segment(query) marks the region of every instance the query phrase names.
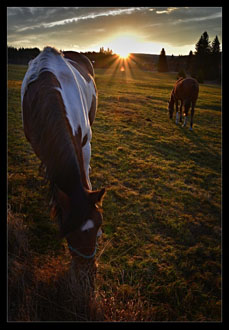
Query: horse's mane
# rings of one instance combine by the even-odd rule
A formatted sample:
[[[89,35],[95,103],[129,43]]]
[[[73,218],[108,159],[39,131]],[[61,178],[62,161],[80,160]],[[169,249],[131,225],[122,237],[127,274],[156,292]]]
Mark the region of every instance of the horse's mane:
[[[51,213],[51,217],[58,219],[61,229],[63,224],[61,223],[62,211],[57,196],[57,190],[60,189],[69,196],[78,196],[73,207],[82,213],[87,207],[87,200],[81,179],[80,170],[76,152],[75,150],[72,132],[71,128],[66,116],[65,109],[60,92],[53,87],[60,87],[59,83],[53,74],[47,71],[40,74],[38,79],[32,83],[33,89],[28,88],[24,98],[24,122],[28,129],[32,131],[30,142],[35,152],[41,161],[40,172],[44,178],[49,187],[49,192]],[[26,106],[27,101],[31,105],[32,109]],[[78,218],[80,221],[80,217],[76,216],[75,220]],[[81,225],[75,222],[75,226]]]
[[[60,92],[55,89],[55,87],[60,87],[59,83],[53,74],[47,71],[41,73],[36,81],[32,83],[33,89],[32,90],[28,89],[23,100],[24,104],[24,118],[25,126],[28,126],[28,130],[32,132],[30,141],[37,155],[46,166],[46,175],[50,181],[56,182],[59,188],[63,190],[66,194],[71,194],[74,190],[76,186],[81,185],[80,170],[71,135],[71,129],[65,113],[65,109]],[[26,110],[26,104],[28,101],[28,110]],[[30,109],[29,104],[30,104],[32,109]]]

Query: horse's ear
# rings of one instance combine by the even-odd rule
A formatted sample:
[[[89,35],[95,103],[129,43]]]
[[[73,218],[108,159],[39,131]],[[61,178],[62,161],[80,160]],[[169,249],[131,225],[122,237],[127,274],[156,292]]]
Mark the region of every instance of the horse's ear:
[[[93,191],[89,193],[89,197],[93,205],[94,204],[102,204],[102,202],[104,195],[106,191],[105,188],[100,189],[102,190]]]

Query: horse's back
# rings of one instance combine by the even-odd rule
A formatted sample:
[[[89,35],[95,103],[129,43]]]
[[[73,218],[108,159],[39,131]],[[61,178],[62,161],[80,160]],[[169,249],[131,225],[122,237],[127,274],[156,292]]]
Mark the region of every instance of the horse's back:
[[[90,128],[89,113],[94,95],[96,98],[96,92],[94,82],[92,79],[86,80],[80,72],[59,52],[50,47],[46,47],[43,52],[30,63],[28,70],[23,80],[21,93],[22,101],[27,90],[31,83],[37,80],[40,74],[47,71],[52,73],[56,78],[59,83],[60,87],[55,87],[61,95],[65,108],[67,114],[67,118],[75,136],[80,125],[84,137],[86,134],[90,135]],[[53,86],[49,87],[53,89]]]
[[[199,87],[199,85],[196,79],[192,78],[186,78],[182,79],[179,79],[176,83],[174,88],[174,92],[177,99],[185,100],[187,99],[191,99],[192,101],[196,101],[198,97]]]
[[[79,175],[80,171],[79,166],[80,162],[79,155],[76,156],[76,150],[81,150],[81,144],[83,139],[90,143],[91,137],[91,129],[89,116],[91,105],[96,94],[94,83],[92,79],[88,81],[65,59],[61,53],[49,47],[44,49],[44,51],[29,64],[28,70],[24,78],[21,91],[22,101],[23,123],[25,134],[32,146],[36,154],[47,167],[49,177],[58,182],[60,187],[65,191],[74,189],[71,187],[79,181]],[[76,140],[80,132],[81,141]]]

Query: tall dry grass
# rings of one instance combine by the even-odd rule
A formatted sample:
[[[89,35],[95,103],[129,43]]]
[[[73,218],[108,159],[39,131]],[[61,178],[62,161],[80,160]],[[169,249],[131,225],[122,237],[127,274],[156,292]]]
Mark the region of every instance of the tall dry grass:
[[[71,260],[70,256],[66,253],[63,257],[50,257],[38,255],[30,251],[29,244],[29,232],[27,226],[23,223],[23,219],[9,210],[8,213],[8,321],[90,321],[103,318],[97,304],[97,298],[94,285],[97,267],[94,261],[89,263],[79,264],[79,260],[75,259]]]
[[[128,288],[123,288],[122,292],[111,289],[112,292],[108,295],[102,288],[105,283],[100,271],[97,275],[98,264],[94,261],[81,263],[78,258],[71,259],[68,253],[61,256],[52,257],[42,256],[31,252],[29,245],[29,231],[27,226],[23,223],[23,219],[18,215],[9,210],[8,213],[8,321],[142,321],[151,320],[154,312],[147,302],[143,300],[137,289],[135,295],[130,297],[128,292]]]

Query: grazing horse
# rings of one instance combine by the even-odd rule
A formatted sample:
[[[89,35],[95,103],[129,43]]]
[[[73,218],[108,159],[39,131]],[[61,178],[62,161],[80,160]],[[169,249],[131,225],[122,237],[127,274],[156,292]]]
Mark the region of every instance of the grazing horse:
[[[95,118],[97,103],[97,92],[95,84],[93,66],[86,56],[73,52],[61,52],[51,47],[45,47],[43,51],[30,63],[22,84],[21,94],[23,125],[25,134],[35,153],[40,159],[46,175],[53,189],[51,214],[58,215],[61,237],[66,237],[71,254],[86,259],[92,259],[95,255],[97,238],[101,233],[102,216],[101,207],[105,189],[92,191],[89,175],[91,148],[90,142],[92,135],[91,126]]]
[[[184,117],[185,115],[183,127],[184,126],[186,126],[188,116],[188,112],[191,105],[192,106],[191,111],[190,131],[191,130],[192,130],[193,123],[194,109],[198,96],[199,91],[199,87],[198,83],[195,79],[191,78],[181,78],[177,81],[176,81],[175,85],[171,93],[171,96],[169,101],[167,102],[169,103],[168,108],[170,119],[172,119],[174,110],[174,102],[176,105],[176,125],[178,122],[179,117],[178,108],[178,103],[179,99],[181,101],[180,108],[180,122],[182,122],[182,107],[184,103]]]

